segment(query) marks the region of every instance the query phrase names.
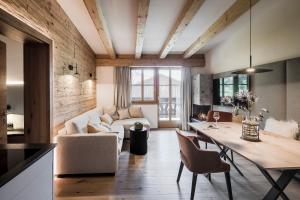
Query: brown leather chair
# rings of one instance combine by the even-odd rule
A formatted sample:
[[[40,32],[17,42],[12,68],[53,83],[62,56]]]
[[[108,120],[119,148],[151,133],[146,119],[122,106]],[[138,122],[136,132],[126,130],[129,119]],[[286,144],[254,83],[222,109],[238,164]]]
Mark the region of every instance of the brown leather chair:
[[[215,119],[213,117],[214,112],[219,112],[220,118],[218,121],[219,122],[232,122],[232,117],[233,117],[232,113],[228,112],[218,111],[214,111],[210,110],[207,115],[207,121],[210,122],[215,122]]]
[[[181,160],[180,166],[177,178],[177,184],[180,180],[181,174],[184,166],[193,173],[192,186],[190,199],[193,200],[194,196],[197,178],[197,174],[207,174],[213,173],[224,172],[225,174],[226,181],[229,199],[233,199],[232,194],[230,176],[230,165],[223,161],[220,157],[218,152],[214,151],[206,150],[202,150],[199,145],[197,137],[191,136],[184,136],[179,129],[176,130],[177,134],[179,143]]]
[[[233,113],[228,112],[218,111],[214,111],[210,110],[207,115],[207,122],[215,122],[215,119],[213,117],[214,112],[219,112],[220,118],[218,121],[219,122],[232,122],[233,115],[231,114]],[[205,142],[205,146],[207,150],[207,143],[209,143],[213,144],[213,143],[210,138],[200,133],[199,134],[198,140],[199,139],[201,141]],[[231,150],[231,158],[233,161],[233,153]]]

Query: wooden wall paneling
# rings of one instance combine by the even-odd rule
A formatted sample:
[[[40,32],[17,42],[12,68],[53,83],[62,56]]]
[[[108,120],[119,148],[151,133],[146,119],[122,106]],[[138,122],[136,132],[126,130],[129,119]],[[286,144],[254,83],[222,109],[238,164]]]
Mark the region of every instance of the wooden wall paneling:
[[[7,141],[7,119],[6,115],[7,113],[7,109],[6,84],[6,45],[5,43],[0,41],[0,143],[6,143]]]
[[[61,128],[65,121],[96,106],[96,86],[95,81],[89,81],[89,72],[95,74],[95,54],[59,5],[55,0],[50,0],[40,1],[30,0],[26,1],[22,0],[2,0],[0,3],[0,18],[3,19],[3,15],[5,14],[9,16],[5,22],[12,22],[12,20],[21,21],[25,28],[29,30],[27,33],[37,35],[32,32],[38,33],[53,42],[50,54],[52,57],[50,61],[53,65],[53,72],[50,76],[53,80],[52,84],[53,102],[53,124],[54,134],[60,128]],[[64,75],[64,68],[70,64],[74,65],[77,63],[80,75],[76,77],[68,75]],[[39,37],[39,40],[45,41],[44,39]]]
[[[24,100],[24,125],[25,139],[27,143],[50,143],[50,96],[49,55],[49,44],[29,43],[25,43],[24,46]]]

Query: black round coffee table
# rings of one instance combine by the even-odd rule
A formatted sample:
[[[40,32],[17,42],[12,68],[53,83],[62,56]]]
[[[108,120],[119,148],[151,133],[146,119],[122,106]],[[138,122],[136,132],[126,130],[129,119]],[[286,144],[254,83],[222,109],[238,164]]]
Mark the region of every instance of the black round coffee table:
[[[131,127],[130,130],[130,153],[138,155],[145,155],[147,152],[147,143],[148,135],[147,130],[144,126],[142,130],[135,130],[134,127]]]

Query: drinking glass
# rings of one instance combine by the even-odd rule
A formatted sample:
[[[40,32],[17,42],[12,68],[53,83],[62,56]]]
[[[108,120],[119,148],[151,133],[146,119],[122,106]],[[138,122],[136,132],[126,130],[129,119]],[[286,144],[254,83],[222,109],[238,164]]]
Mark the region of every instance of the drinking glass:
[[[213,115],[213,117],[216,121],[215,125],[216,127],[217,129],[218,127],[217,121],[220,119],[220,115],[219,112],[214,112]]]

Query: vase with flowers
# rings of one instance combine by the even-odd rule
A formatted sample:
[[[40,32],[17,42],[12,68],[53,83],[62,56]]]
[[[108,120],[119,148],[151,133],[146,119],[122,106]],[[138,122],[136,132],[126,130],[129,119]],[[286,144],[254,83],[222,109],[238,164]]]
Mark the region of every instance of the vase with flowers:
[[[242,122],[242,137],[240,138],[252,141],[260,141],[259,136],[259,126],[263,119],[265,113],[268,113],[268,110],[264,108],[260,110],[259,114],[255,115],[251,115],[253,114],[252,112],[254,108],[254,105],[258,102],[259,98],[251,92],[249,91],[240,91],[235,94],[234,97],[223,97],[221,100],[222,103],[226,105],[232,105],[233,107],[233,115],[237,115],[242,111],[244,115],[244,119]]]

